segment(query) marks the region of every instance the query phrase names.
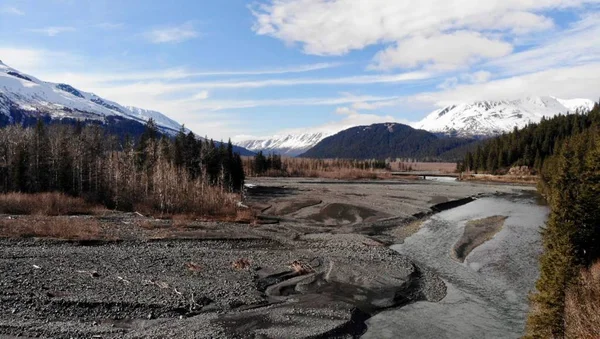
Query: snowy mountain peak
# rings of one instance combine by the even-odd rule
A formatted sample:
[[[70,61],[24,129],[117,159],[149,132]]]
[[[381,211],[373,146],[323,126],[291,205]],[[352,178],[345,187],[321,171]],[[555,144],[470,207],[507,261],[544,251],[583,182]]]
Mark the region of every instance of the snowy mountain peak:
[[[515,127],[521,128],[530,123],[537,123],[544,117],[551,117],[556,115],[587,111],[593,108],[594,101],[586,99],[575,99],[565,100],[547,96],[529,97],[508,101],[504,100],[496,101],[480,101],[472,103],[465,103],[450,105],[432,112],[422,120],[414,125],[414,127],[436,133],[464,136],[488,136],[495,135],[510,131]]]
[[[42,113],[50,115],[54,119],[68,118],[81,119],[102,120],[110,116],[116,116],[144,123],[151,118],[155,120],[158,126],[168,133],[174,133],[181,128],[180,124],[159,112],[121,105],[117,103],[103,98],[95,94],[82,91],[68,84],[45,82],[8,66],[0,61],[0,114],[9,115],[11,108],[34,114]]]
[[[303,153],[318,143],[325,138],[336,133],[338,131],[329,131],[327,132],[321,132],[297,134],[291,134],[277,135],[267,138],[263,138],[238,142],[236,143],[237,145],[255,152],[261,151],[269,153],[270,152],[287,156],[296,156]]]

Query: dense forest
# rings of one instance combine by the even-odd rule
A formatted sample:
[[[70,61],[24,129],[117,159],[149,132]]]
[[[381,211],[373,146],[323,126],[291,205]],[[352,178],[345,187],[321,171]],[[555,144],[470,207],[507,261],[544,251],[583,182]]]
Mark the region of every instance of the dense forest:
[[[370,126],[360,126],[348,129],[324,139],[308,151],[300,156],[310,158],[375,159],[416,158],[423,161],[437,161],[442,160],[455,161],[463,157],[449,158],[444,155],[458,147],[475,142],[475,140],[449,137],[439,137],[432,133],[422,130],[418,130],[404,124],[387,124],[374,124]]]
[[[597,103],[593,110],[584,114],[560,115],[484,142],[473,152],[467,154],[463,163],[464,170],[492,172],[501,172],[512,166],[522,165],[532,167],[540,176],[538,188],[550,205],[551,211],[547,224],[542,230],[542,236],[544,251],[540,260],[540,276],[536,284],[537,291],[531,296],[531,309],[528,321],[526,338],[549,338],[580,337],[574,331],[575,326],[565,314],[565,299],[569,290],[580,283],[580,270],[588,267],[600,258],[600,108]],[[578,309],[585,310],[585,305],[577,305]],[[586,302],[598,303],[598,299]]]
[[[594,125],[598,125],[600,118],[600,113],[596,107],[592,112],[582,114],[560,115],[549,119],[543,118],[539,124],[531,124],[520,130],[515,128],[513,132],[475,144],[476,146],[467,153],[460,169],[464,171],[477,172],[501,173],[514,166],[528,166],[538,173],[542,170],[543,165],[548,158],[557,153],[564,140],[589,129]]]
[[[229,193],[240,190],[244,181],[243,163],[238,153],[234,153],[231,143],[218,145],[211,140],[201,140],[190,132],[186,134],[183,129],[173,138],[162,136],[152,119],[147,123],[139,138],[121,138],[96,125],[76,126],[57,124],[46,126],[40,119],[34,127],[24,127],[20,125],[11,125],[0,128],[0,192],[21,192],[25,193],[58,192],[84,197],[88,200],[121,210],[130,210],[144,206],[163,213],[192,213],[205,214],[217,211]]]

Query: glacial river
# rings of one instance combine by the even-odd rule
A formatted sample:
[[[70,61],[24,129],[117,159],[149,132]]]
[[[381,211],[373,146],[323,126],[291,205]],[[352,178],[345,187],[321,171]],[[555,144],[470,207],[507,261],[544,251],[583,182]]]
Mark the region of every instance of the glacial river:
[[[368,320],[368,332],[361,338],[519,338],[523,335],[528,307],[528,294],[534,287],[538,274],[538,258],[541,251],[540,227],[546,222],[549,208],[538,204],[537,199],[530,192],[525,194],[481,198],[470,203],[432,216],[417,233],[406,239],[404,243],[392,246],[394,250],[408,256],[420,265],[433,269],[447,284],[447,296],[439,303],[419,302],[397,309],[383,312]],[[452,248],[462,235],[467,221],[496,215],[507,216],[504,226],[493,238],[473,250],[463,264],[451,258]]]

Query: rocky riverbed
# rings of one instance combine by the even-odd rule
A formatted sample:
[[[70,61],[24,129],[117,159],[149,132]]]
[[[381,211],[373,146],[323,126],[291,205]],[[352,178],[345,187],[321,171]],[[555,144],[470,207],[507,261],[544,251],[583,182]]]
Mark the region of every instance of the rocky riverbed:
[[[0,336],[63,338],[77,337],[114,338],[168,337],[187,338],[356,338],[366,333],[366,320],[384,310],[402,307],[419,301],[438,302],[447,295],[446,285],[436,272],[389,248],[391,244],[400,243],[418,230],[422,217],[476,197],[520,191],[528,187],[487,185],[475,183],[434,182],[405,180],[383,181],[330,181],[285,178],[252,180],[243,203],[260,213],[262,222],[252,225],[215,222],[171,222],[133,214],[111,213],[106,215],[71,217],[75,224],[82,218],[97,218],[111,237],[83,242],[26,238],[0,240]]]

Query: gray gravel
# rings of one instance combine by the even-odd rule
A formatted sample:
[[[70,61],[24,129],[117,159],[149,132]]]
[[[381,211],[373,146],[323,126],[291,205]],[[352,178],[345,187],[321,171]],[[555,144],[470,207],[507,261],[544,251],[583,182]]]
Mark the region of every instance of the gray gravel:
[[[219,223],[194,223],[191,240],[171,239],[148,241],[139,237],[142,231],[132,229],[128,240],[94,246],[35,239],[0,239],[0,335],[55,338],[131,338],[154,337],[199,338],[334,338],[355,337],[365,332],[365,320],[382,310],[419,301],[440,301],[446,294],[446,287],[434,272],[419,266],[382,244],[393,241],[393,230],[415,219],[412,214],[428,212],[433,204],[480,194],[488,194],[515,189],[508,186],[464,185],[402,181],[361,184],[355,182],[326,184],[292,179],[261,179],[258,184],[277,188],[250,195],[246,203],[266,211],[267,217],[270,205],[278,224],[257,226]],[[338,224],[319,222],[317,218],[309,218],[334,202],[358,207],[344,210],[345,221]],[[377,211],[367,219],[346,217],[355,209],[359,214],[366,208]],[[250,267],[234,268],[231,264],[241,258],[247,259]],[[294,262],[301,263],[307,270],[298,274],[291,267]],[[107,223],[123,224],[118,217]],[[299,201],[298,208],[289,202],[295,199]]]

